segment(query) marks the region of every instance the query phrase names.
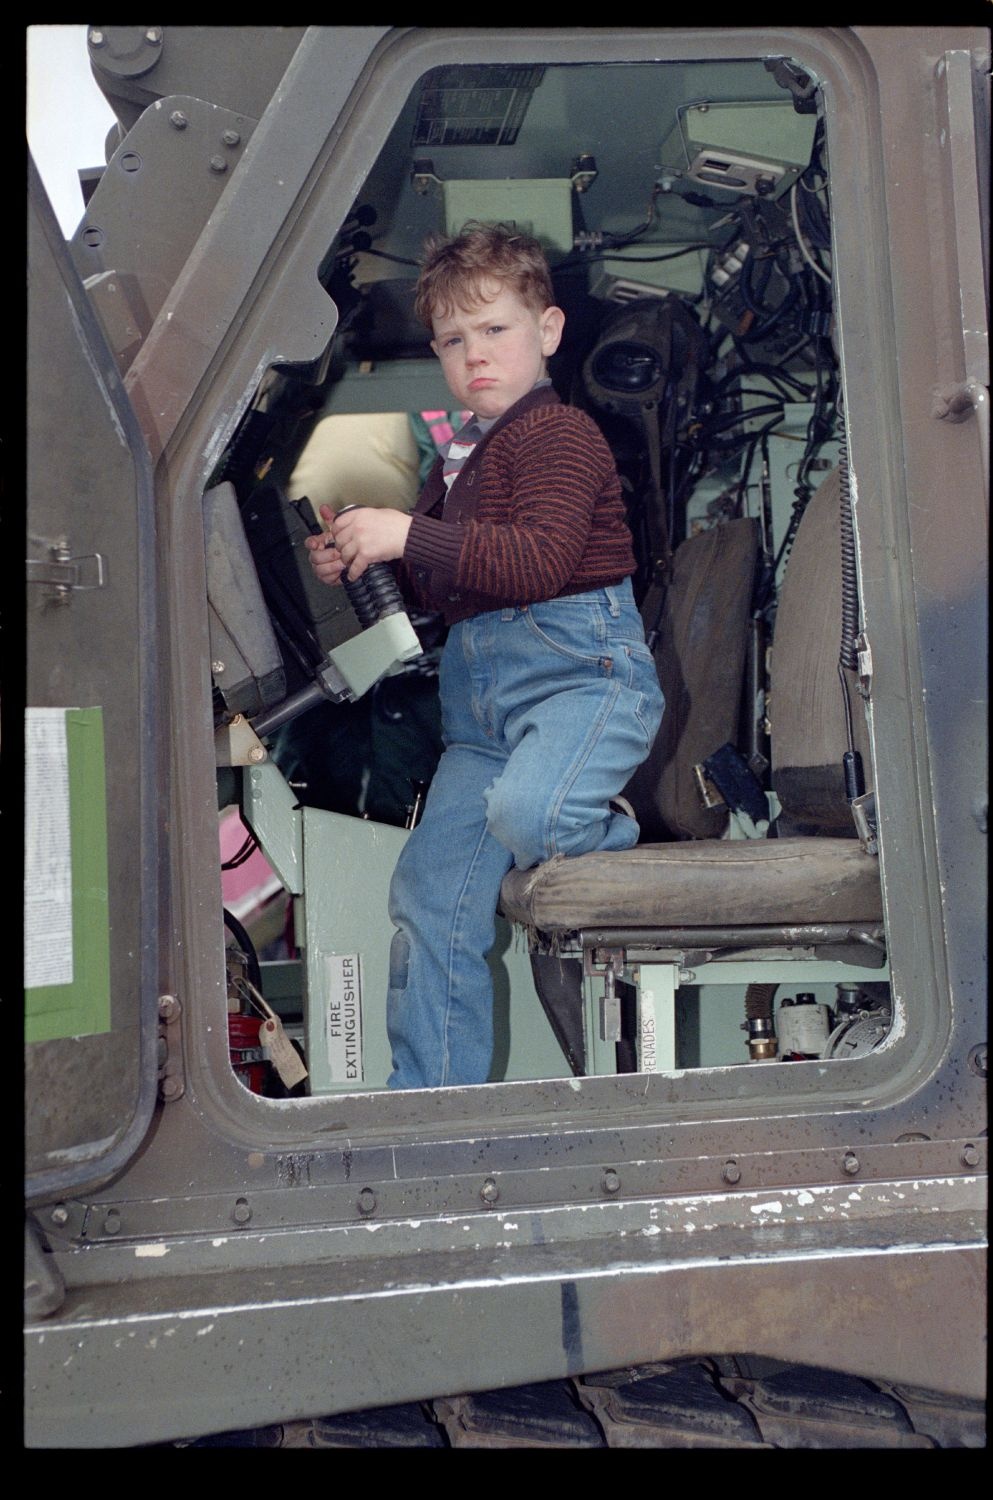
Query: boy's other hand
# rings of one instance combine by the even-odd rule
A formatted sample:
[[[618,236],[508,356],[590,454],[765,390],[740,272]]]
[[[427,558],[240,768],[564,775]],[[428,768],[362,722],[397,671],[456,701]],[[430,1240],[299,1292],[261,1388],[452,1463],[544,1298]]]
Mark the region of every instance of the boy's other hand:
[[[317,579],[328,586],[338,584],[345,564],[334,544],[333,534],[330,528],[333,522],[333,512],[329,506],[321,505],[320,512],[327,529],[324,534],[308,536],[304,541],[308,551],[308,559]]]

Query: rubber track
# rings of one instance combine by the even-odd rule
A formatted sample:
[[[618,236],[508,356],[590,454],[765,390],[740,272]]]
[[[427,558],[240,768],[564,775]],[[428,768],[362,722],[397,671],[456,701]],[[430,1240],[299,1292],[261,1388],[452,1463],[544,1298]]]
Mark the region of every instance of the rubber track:
[[[449,1447],[484,1448],[658,1447],[792,1448],[985,1448],[985,1403],[913,1388],[866,1381],[841,1373],[742,1356],[721,1356],[625,1369],[619,1371],[335,1415],[195,1439],[174,1446],[386,1448]]]

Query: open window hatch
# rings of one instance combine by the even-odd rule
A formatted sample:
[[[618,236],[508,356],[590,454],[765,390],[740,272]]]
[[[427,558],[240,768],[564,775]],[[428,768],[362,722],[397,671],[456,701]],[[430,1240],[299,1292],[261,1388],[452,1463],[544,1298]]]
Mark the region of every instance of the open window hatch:
[[[333,345],[312,369],[268,371],[204,495],[231,1062],[245,1087],[274,1098],[383,1089],[391,1064],[385,1023],[391,870],[421,807],[441,750],[436,678],[444,624],[406,609],[388,568],[372,569],[360,585],[326,588],[313,579],[303,544],[325,505],[413,506],[427,469],[460,420],[412,307],[418,260],[429,232],[456,232],[468,219],[514,221],[543,242],[566,327],[549,372],[559,396],[591,414],[615,455],[636,552],[635,590],[667,705],[653,752],[625,790],[642,832],[634,850],[561,859],[506,877],[494,953],[498,1041],[491,1081],[778,1064],[861,1056],[884,1043],[892,1023],[879,869],[868,695],[872,667],[862,628],[843,397],[833,306],[831,179],[822,97],[813,79],[788,58],[690,64],[456,65],[430,70],[414,88],[317,273],[340,315]]]

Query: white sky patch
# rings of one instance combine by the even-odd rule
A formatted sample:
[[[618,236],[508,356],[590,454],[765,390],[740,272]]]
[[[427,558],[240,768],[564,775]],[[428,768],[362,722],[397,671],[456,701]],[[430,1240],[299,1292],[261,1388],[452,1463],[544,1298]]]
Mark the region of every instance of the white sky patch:
[[[86,25],[36,24],[26,28],[27,134],[29,146],[65,238],[71,238],[85,210],[77,171],[105,165],[105,140],[116,119],[90,71]]]

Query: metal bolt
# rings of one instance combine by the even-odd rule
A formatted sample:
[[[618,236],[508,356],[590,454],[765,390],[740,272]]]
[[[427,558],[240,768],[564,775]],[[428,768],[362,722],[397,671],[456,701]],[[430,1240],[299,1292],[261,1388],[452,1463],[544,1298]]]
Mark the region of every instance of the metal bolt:
[[[988,1059],[987,1054],[987,1044],[980,1044],[971,1049],[968,1059],[968,1066],[979,1076],[985,1078],[987,1074]]]
[[[120,159],[120,166],[125,172],[134,173],[140,170],[142,164],[140,156],[132,152],[123,155]]]
[[[488,1177],[484,1182],[480,1191],[480,1195],[484,1202],[491,1205],[496,1203],[499,1198],[499,1189],[494,1179]]]
[[[163,1081],[161,1085],[161,1091],[163,1099],[171,1101],[178,1099],[184,1093],[184,1086],[181,1079],[175,1076],[168,1076]]]
[[[115,1235],[119,1233],[121,1226],[121,1217],[118,1209],[110,1209],[107,1213],[104,1220],[104,1232],[109,1235]]]
[[[360,1213],[367,1216],[372,1214],[376,1210],[377,1201],[376,1196],[372,1189],[365,1187],[360,1192],[357,1201],[357,1206]]]
[[[736,1161],[732,1159],[725,1162],[722,1168],[722,1179],[729,1185],[735,1185],[741,1180],[741,1171],[740,1167]]]
[[[232,129],[227,129],[222,134],[222,143],[229,147],[236,147],[241,141],[240,133]]]
[[[252,1214],[251,1207],[247,1199],[243,1197],[239,1197],[236,1201],[232,1213],[233,1221],[237,1224],[242,1225],[247,1223],[251,1220]]]
[[[105,39],[104,35],[101,31],[95,30],[89,34],[89,44],[95,48],[101,48],[105,43]]]
[[[694,982],[696,978],[696,974],[694,970],[690,969],[680,969],[678,975],[680,984],[690,984]]]
[[[84,244],[91,248],[97,248],[103,243],[104,233],[99,227],[89,227],[83,231],[82,238]]]
[[[60,1203],[53,1208],[50,1217],[52,1222],[58,1226],[64,1226],[68,1221],[70,1216],[68,1208],[64,1203]]]
[[[162,32],[160,27],[149,27],[145,33],[145,38],[151,45],[159,45],[162,40]]]
[[[188,124],[187,116],[182,112],[178,110],[171,113],[170,117],[170,123],[178,130],[182,130],[186,128]]]
[[[974,1167],[978,1165],[980,1158],[980,1154],[978,1149],[975,1145],[970,1143],[964,1146],[961,1156],[963,1164],[968,1167]]]
[[[602,1184],[604,1191],[612,1194],[618,1192],[620,1185],[620,1180],[619,1175],[615,1169],[608,1169],[603,1172]]]
[[[226,172],[228,163],[221,155],[215,155],[210,158],[209,165],[212,171],[219,174]]]
[[[159,1018],[167,1023],[173,1020],[178,1016],[181,1008],[178,999],[172,995],[167,994],[160,997],[158,1007]]]
[[[223,673],[225,669],[225,663],[219,660],[211,662],[211,666],[213,673],[218,675]]]
[[[842,1162],[843,1170],[849,1175],[856,1175],[860,1169],[860,1163],[857,1156],[854,1152],[850,1151],[845,1154]]]
[[[249,761],[256,763],[263,762],[266,758],[266,750],[261,746],[256,746],[249,749],[248,756]]]

